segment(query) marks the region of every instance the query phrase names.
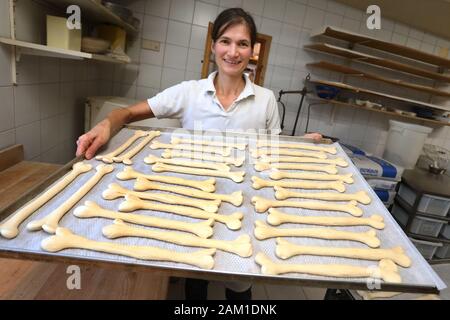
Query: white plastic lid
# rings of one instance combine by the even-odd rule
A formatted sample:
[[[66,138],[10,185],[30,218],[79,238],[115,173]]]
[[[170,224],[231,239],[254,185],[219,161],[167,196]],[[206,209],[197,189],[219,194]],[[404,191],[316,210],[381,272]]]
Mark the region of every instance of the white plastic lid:
[[[413,124],[401,122],[393,120],[389,120],[389,122],[390,126],[395,127],[400,127],[400,128],[427,134],[431,133],[433,130],[432,128],[424,126]]]

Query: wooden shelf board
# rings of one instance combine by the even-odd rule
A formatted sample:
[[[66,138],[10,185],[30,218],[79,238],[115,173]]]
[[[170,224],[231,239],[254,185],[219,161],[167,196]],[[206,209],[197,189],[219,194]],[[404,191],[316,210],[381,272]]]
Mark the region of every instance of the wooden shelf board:
[[[442,74],[437,73],[411,66],[388,59],[381,58],[336,46],[323,43],[315,43],[307,45],[303,47],[307,50],[316,51],[333,55],[338,56],[357,61],[377,66],[410,74],[421,77],[450,83],[450,76],[446,76]]]
[[[373,74],[357,70],[350,67],[345,66],[332,63],[324,61],[319,61],[321,62],[307,64],[307,66],[319,68],[328,70],[344,74],[348,76],[358,77],[362,77],[367,79],[381,81],[387,83],[412,89],[419,91],[425,92],[430,94],[445,97],[450,97],[450,92],[442,91],[431,87],[419,85],[395,79],[391,79],[383,77]]]
[[[406,57],[418,61],[442,67],[450,68],[450,59],[445,58],[425,52],[419,50],[385,41],[359,34],[351,32],[339,28],[328,26],[320,28],[320,31],[313,33],[312,37],[321,36],[326,36],[365,46],[400,56]]]
[[[348,85],[340,82],[327,81],[323,80],[310,80],[310,82],[332,86],[347,90],[350,90],[356,92],[369,94],[378,96],[406,103],[408,103],[423,107],[426,107],[439,110],[440,111],[450,111],[450,107],[446,107],[432,104],[420,101],[404,98],[379,92],[365,89]]]

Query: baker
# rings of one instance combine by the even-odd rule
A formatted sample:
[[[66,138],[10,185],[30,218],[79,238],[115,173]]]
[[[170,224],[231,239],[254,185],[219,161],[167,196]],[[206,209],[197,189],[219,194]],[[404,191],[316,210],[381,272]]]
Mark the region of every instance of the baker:
[[[256,41],[256,28],[253,17],[240,8],[231,8],[221,12],[215,20],[212,32],[212,52],[214,53],[217,70],[209,75],[207,79],[186,81],[166,89],[149,99],[123,109],[117,109],[111,112],[107,117],[88,132],[78,138],[76,156],[84,154],[87,159],[91,159],[100,147],[106,143],[124,124],[154,117],[159,118],[175,118],[180,120],[183,128],[192,130],[200,128],[204,130],[240,130],[263,131],[269,134],[279,134],[281,130],[277,104],[276,99],[272,91],[252,83],[248,76],[244,72],[253,53],[253,48]],[[208,282],[203,280],[186,279],[185,293],[187,299],[206,299]],[[226,298],[231,299],[251,299],[251,284],[240,282],[226,282]],[[321,135],[317,133],[305,135],[309,138],[320,139]]]

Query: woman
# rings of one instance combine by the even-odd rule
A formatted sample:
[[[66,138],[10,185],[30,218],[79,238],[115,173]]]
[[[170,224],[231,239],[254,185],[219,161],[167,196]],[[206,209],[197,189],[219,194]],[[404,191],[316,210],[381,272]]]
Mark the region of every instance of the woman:
[[[215,20],[212,35],[212,47],[218,71],[211,74],[208,78],[197,81],[186,81],[165,90],[152,98],[127,108],[112,111],[108,117],[78,139],[77,156],[84,154],[87,159],[91,159],[99,148],[109,140],[124,124],[152,117],[163,118],[179,118],[184,129],[193,129],[200,124],[203,130],[213,129],[218,130],[234,129],[239,130],[266,130],[273,134],[279,134],[281,130],[276,99],[272,91],[253,84],[244,72],[249,61],[256,41],[256,28],[253,18],[240,8],[232,8],[223,11]],[[251,285],[246,283],[227,282],[227,298],[236,299],[251,299]],[[190,298],[206,298],[207,281],[186,279],[186,296]],[[310,134],[310,138],[321,139],[321,134]]]

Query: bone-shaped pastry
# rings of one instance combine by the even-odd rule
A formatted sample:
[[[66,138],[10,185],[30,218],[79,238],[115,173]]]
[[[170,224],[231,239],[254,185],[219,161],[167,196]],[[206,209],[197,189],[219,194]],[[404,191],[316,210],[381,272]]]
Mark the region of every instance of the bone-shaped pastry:
[[[92,165],[79,162],[74,164],[72,170],[54,185],[36,198],[29,202],[10,217],[0,224],[0,234],[4,237],[10,239],[15,238],[19,232],[18,228],[22,222],[56,195],[60,192],[80,175],[89,171],[92,169]]]
[[[204,180],[195,180],[185,179],[177,177],[169,176],[148,175],[135,170],[130,166],[126,166],[123,171],[118,173],[116,177],[121,180],[126,180],[135,179],[141,177],[151,181],[161,182],[163,183],[179,185],[187,186],[201,190],[205,192],[215,192],[215,185],[216,179],[212,178]]]
[[[168,165],[160,163],[157,163],[152,166],[152,170],[155,172],[169,172],[186,174],[193,175],[210,176],[227,178],[232,180],[237,183],[240,183],[244,181],[245,171],[225,171],[202,169],[193,168],[174,166]]]
[[[216,249],[206,249],[193,252],[185,253],[148,246],[138,246],[124,245],[116,243],[95,241],[73,234],[69,229],[57,227],[55,235],[42,240],[41,245],[42,249],[49,252],[57,252],[66,249],[82,249],[120,255],[143,260],[168,261],[173,262],[183,263],[196,266],[205,269],[212,269],[214,266],[214,260],[212,256],[215,254]]]
[[[134,132],[133,136],[132,136],[120,146],[116,149],[109,153],[104,155],[100,155],[96,156],[96,159],[104,162],[109,164],[114,163],[113,158],[117,156],[124,151],[136,141],[136,140],[149,134],[149,132],[141,130],[138,130]]]
[[[345,212],[357,217],[363,216],[362,210],[356,206],[356,201],[351,201],[346,204],[325,203],[321,202],[313,201],[285,201],[271,200],[263,198],[258,196],[254,196],[251,200],[252,203],[255,207],[256,212],[260,213],[265,212],[270,208],[281,207],[290,207],[306,209],[313,210],[336,211]]]
[[[231,148],[226,147],[224,148],[204,146],[196,146],[180,144],[168,144],[162,143],[159,141],[154,141],[150,146],[150,148],[154,150],[157,149],[172,149],[190,151],[199,151],[204,153],[208,153],[221,155],[227,157],[225,156],[230,156],[231,152]]]
[[[342,175],[328,174],[324,174],[308,172],[292,172],[280,171],[276,169],[270,173],[270,178],[274,180],[289,179],[311,180],[324,181],[342,181],[348,184],[352,184],[354,181],[352,177],[352,173]]]
[[[277,238],[276,255],[283,260],[298,255],[304,255],[325,256],[369,260],[375,260],[379,261],[384,259],[388,259],[403,267],[407,268],[411,266],[411,259],[406,255],[401,247],[396,247],[389,249],[380,249],[354,248],[352,247],[348,248],[330,247],[297,245],[281,238]]]
[[[251,154],[253,158],[259,158],[263,156],[274,155],[294,156],[299,157],[308,157],[322,159],[327,159],[327,155],[323,152],[308,152],[294,151],[289,149],[267,148],[269,149],[262,148],[264,149],[254,149],[250,151]]]
[[[113,161],[116,162],[121,162],[127,165],[131,165],[133,163],[131,159],[132,158],[144,148],[150,141],[156,137],[160,136],[160,131],[150,131],[148,135],[137,145],[124,154],[119,156],[113,157]]]
[[[254,235],[258,240],[262,240],[279,237],[302,237],[332,240],[343,240],[361,242],[372,248],[378,248],[380,245],[380,240],[376,237],[376,232],[372,229],[366,232],[354,232],[342,231],[329,228],[294,228],[290,229],[284,228],[277,228],[271,227],[262,221],[258,220],[255,223]]]
[[[132,195],[140,199],[151,200],[164,203],[178,205],[183,205],[198,208],[210,212],[217,212],[221,201],[216,199],[217,200],[200,200],[177,196],[175,195],[159,193],[151,192],[138,192],[127,189],[115,183],[108,185],[108,188],[102,194],[103,199],[108,200],[113,200],[128,195]]]
[[[249,235],[245,234],[238,237],[237,239],[230,241],[211,239],[205,239],[194,236],[176,232],[158,231],[134,227],[127,225],[122,220],[115,220],[113,225],[108,225],[102,229],[103,235],[110,239],[113,239],[121,237],[138,237],[149,238],[176,244],[186,246],[209,248],[213,248],[236,254],[242,257],[248,257],[252,255],[252,247]]]
[[[226,147],[235,148],[239,150],[245,150],[247,144],[245,143],[241,143],[223,142],[219,141],[203,140],[198,140],[185,138],[173,137],[171,139],[171,143],[174,144],[191,144],[202,145],[220,147]]]
[[[213,163],[197,162],[185,160],[175,159],[170,159],[160,158],[153,155],[149,155],[143,160],[147,164],[151,164],[160,163],[188,167],[192,167],[196,168],[216,170],[225,171],[230,171],[230,167],[224,163]]]
[[[119,210],[125,212],[130,212],[141,209],[148,210],[167,212],[184,216],[201,219],[209,219],[211,218],[226,225],[231,230],[237,230],[241,228],[243,216],[242,212],[236,212],[232,214],[228,215],[213,213],[198,209],[179,206],[162,204],[145,201],[131,195],[126,195],[125,200],[119,206]]]
[[[230,194],[224,194],[210,193],[199,190],[195,190],[190,188],[186,188],[177,186],[170,186],[158,184],[141,177],[138,177],[134,185],[134,189],[138,191],[156,190],[165,191],[171,192],[188,196],[202,199],[219,200],[231,203],[235,206],[241,206],[243,202],[243,195],[242,191],[237,191]]]
[[[257,147],[260,148],[266,147],[275,148],[283,148],[300,149],[314,151],[319,151],[328,153],[333,154],[333,155],[337,153],[337,151],[335,147],[329,147],[317,146],[301,144],[283,143],[265,140],[258,140],[257,143]]]
[[[161,156],[166,159],[173,158],[181,158],[194,159],[206,161],[219,162],[233,165],[237,167],[242,166],[245,160],[245,157],[227,157],[214,155],[210,155],[205,153],[193,152],[185,152],[177,150],[172,150],[166,149]]]
[[[205,221],[193,223],[167,219],[151,216],[147,216],[140,214],[125,213],[108,210],[101,207],[94,202],[90,201],[86,201],[83,206],[80,206],[75,209],[73,214],[79,218],[93,218],[118,219],[131,223],[146,226],[188,232],[196,235],[202,238],[208,238],[212,236],[213,232],[212,226],[214,222],[213,218]]]
[[[306,216],[292,215],[284,213],[274,208],[270,208],[268,212],[267,221],[270,225],[276,226],[280,225],[284,223],[295,223],[311,225],[332,226],[363,226],[367,225],[376,229],[384,229],[385,225],[384,220],[381,216],[377,215],[373,215],[368,218],[342,217],[312,216]]]
[[[338,171],[335,165],[320,165],[300,164],[278,163],[274,163],[256,162],[254,167],[256,171],[264,171],[272,169],[287,170],[294,170],[313,171],[324,172],[330,174],[337,174]]]
[[[328,192],[308,193],[304,193],[296,192],[289,190],[285,189],[280,186],[275,186],[275,198],[278,200],[284,200],[290,198],[299,198],[320,200],[331,201],[351,201],[353,200],[366,205],[371,203],[371,199],[365,191],[361,191],[354,193],[334,193]]]
[[[261,267],[261,273],[268,275],[276,275],[288,273],[300,273],[318,276],[346,278],[372,278],[381,279],[386,282],[391,283],[401,283],[401,277],[398,273],[398,268],[392,261],[385,259],[380,261],[377,267],[373,266],[365,267],[359,267],[350,265],[338,264],[297,264],[275,263],[263,253],[261,252],[256,255],[255,260]]]
[[[37,231],[42,229],[48,233],[54,234],[57,228],[59,227],[58,224],[62,217],[82,198],[101,180],[104,175],[108,174],[114,170],[114,165],[109,165],[101,164],[96,167],[96,173],[82,186],[74,193],[63,203],[57,208],[43,218],[39,220],[35,220],[28,223],[27,228],[30,231]]]
[[[266,163],[283,163],[287,162],[296,163],[302,163],[325,164],[331,164],[336,165],[342,167],[346,167],[348,166],[348,162],[342,158],[324,159],[319,159],[312,157],[275,157],[277,156],[272,157],[264,156],[265,155],[261,156],[260,161]]]
[[[304,181],[277,181],[265,180],[260,178],[256,176],[254,176],[251,178],[253,182],[252,187],[257,190],[262,188],[279,186],[287,188],[306,189],[321,190],[325,190],[330,189],[335,190],[339,192],[345,192],[346,189],[344,183],[341,181],[324,182]]]

